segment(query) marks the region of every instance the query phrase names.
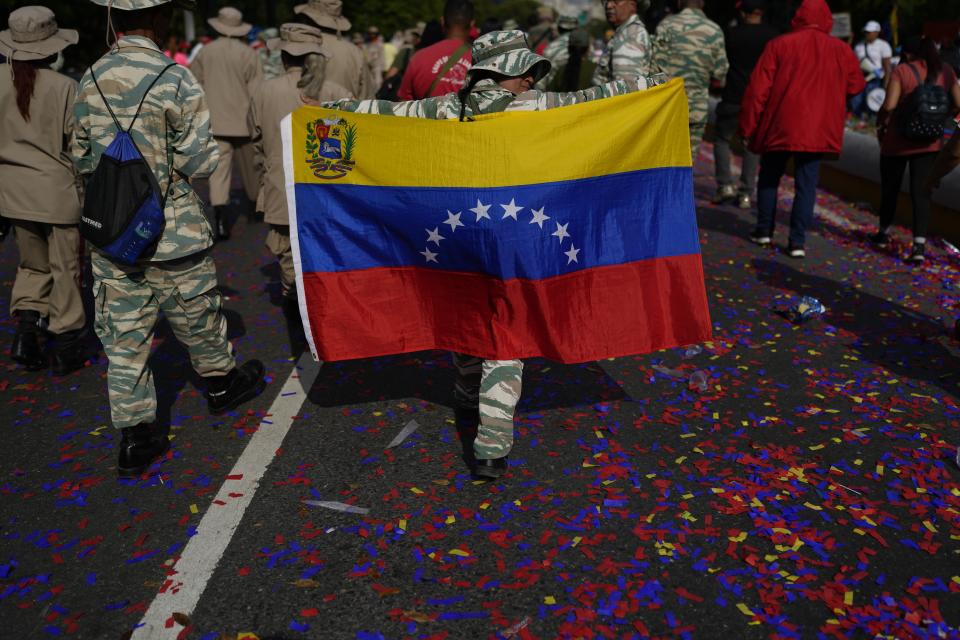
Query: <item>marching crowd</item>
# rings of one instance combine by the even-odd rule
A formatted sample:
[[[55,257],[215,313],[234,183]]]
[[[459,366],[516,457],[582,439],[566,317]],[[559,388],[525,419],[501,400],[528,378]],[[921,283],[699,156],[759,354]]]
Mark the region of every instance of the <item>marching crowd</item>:
[[[10,223],[21,256],[10,303],[18,326],[9,355],[26,368],[62,375],[83,367],[88,359],[81,273],[86,238],[92,275],[93,327],[108,359],[108,389],[113,425],[121,430],[118,475],[135,477],[166,452],[169,442],[156,422],[156,393],[147,361],[160,311],[188,350],[192,366],[204,380],[210,413],[227,413],[265,389],[264,365],[254,359],[238,365],[227,332],[211,246],[229,236],[230,189],[236,165],[252,211],[264,214],[267,246],[280,264],[284,311],[295,331],[300,324],[284,177],[280,120],[302,105],[434,119],[461,119],[501,111],[538,111],[642,90],[682,77],[688,98],[690,146],[695,159],[709,123],[711,85],[722,90],[714,121],[717,203],[735,201],[743,210],[756,206],[758,220],[750,240],[762,246],[772,244],[779,183],[792,160],[796,184],[787,253],[802,259],[807,228],[811,225],[821,159],[841,151],[848,98],[853,113],[863,112],[864,92],[885,85],[885,100],[879,114],[883,203],[874,244],[886,244],[902,176],[909,166],[914,209],[914,245],[909,260],[922,261],[932,186],[960,162],[958,135],[940,152],[944,118],[960,108],[960,86],[931,39],[908,38],[897,67],[876,43],[874,22],[859,54],[830,34],[833,18],[825,0],[803,0],[786,35],[764,23],[764,0],[739,0],[739,22],[725,32],[704,13],[704,0],[685,0],[650,33],[643,20],[650,0],[604,0],[603,5],[612,34],[598,55],[578,18],[544,11],[526,33],[514,24],[486,20],[479,29],[471,0],[448,0],[439,19],[409,28],[395,42],[385,43],[374,26],[351,40],[341,0],[312,0],[295,8],[295,21],[261,31],[250,47],[251,26],[237,9],[225,5],[207,22],[216,36],[189,49],[169,34],[174,7],[192,8],[190,0],[90,0],[107,8],[108,50],[75,82],[51,69],[61,51],[78,42],[78,32],[60,27],[50,9],[36,5],[12,11],[0,42],[0,200],[0,215]],[[454,392],[458,430],[469,446],[473,472],[492,479],[502,475],[512,443],[514,413],[521,394],[523,362],[493,361],[457,354]],[[739,180],[731,172],[732,150],[743,139],[745,150]],[[193,187],[205,177],[209,185],[209,212]],[[937,103],[939,123],[924,115],[930,103]],[[880,57],[867,76],[864,60]]]

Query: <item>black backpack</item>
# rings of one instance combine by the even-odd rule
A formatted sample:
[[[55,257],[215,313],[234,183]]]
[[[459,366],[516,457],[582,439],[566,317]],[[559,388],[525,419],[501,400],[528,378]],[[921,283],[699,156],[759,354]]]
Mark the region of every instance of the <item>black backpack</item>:
[[[920,142],[932,142],[944,136],[944,123],[950,111],[950,104],[948,94],[940,84],[931,83],[928,73],[927,82],[923,80],[913,63],[906,66],[912,71],[918,83],[918,87],[907,97],[900,107],[899,126],[901,134],[909,140]]]
[[[101,90],[91,67],[91,77],[113,120],[118,132],[116,136],[101,156],[97,166],[88,182],[80,225],[81,235],[107,257],[122,263],[133,264],[159,240],[164,228],[164,209],[166,199],[150,167],[139,150],[130,134],[149,92],[164,73],[176,64],[171,64],[164,68],[148,87],[129,126],[124,130]]]

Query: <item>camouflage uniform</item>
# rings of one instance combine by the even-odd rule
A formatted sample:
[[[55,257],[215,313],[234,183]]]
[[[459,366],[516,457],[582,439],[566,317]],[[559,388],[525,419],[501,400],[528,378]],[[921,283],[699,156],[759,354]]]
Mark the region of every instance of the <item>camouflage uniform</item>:
[[[476,457],[483,460],[501,458],[508,454],[513,444],[513,418],[521,394],[523,364],[521,360],[489,360],[456,353],[453,359],[458,372],[453,395],[458,408],[473,410],[479,406],[480,423],[474,449]],[[665,82],[663,74],[654,78],[628,77],[581,91],[561,93],[532,90],[516,96],[491,79],[483,79],[475,83],[466,104],[465,117],[498,111],[539,111],[627,93]],[[549,70],[549,61],[529,50],[523,33],[519,31],[496,31],[481,36],[473,44],[471,73],[486,70],[513,77],[519,76],[533,69],[535,80],[542,78]],[[377,100],[341,101],[324,106],[355,112],[435,119],[455,119],[461,115],[461,101],[457,94],[447,95],[399,103]],[[511,45],[517,47],[491,56],[485,52],[496,47],[501,52]]]
[[[592,79],[592,84],[597,85],[624,78],[650,75],[657,68],[652,64],[650,38],[643,23],[635,13],[626,21],[618,27],[599,60]]]
[[[272,51],[266,46],[262,46],[258,51],[261,66],[264,80],[268,80],[282,76],[285,73],[280,50]],[[279,37],[279,30],[274,27],[270,27],[261,32],[258,37],[265,44],[268,40]]]
[[[569,59],[570,32],[562,34],[548,44],[543,53],[544,57],[551,62],[551,69],[544,78],[537,82],[536,88],[545,91],[559,71],[565,67]]]
[[[167,70],[148,94],[131,135],[166,194],[164,231],[152,255],[133,266],[117,264],[95,250],[92,255],[96,319],[95,328],[109,360],[108,385],[114,426],[121,428],[154,421],[156,410],[155,390],[147,363],[159,310],[163,310],[176,336],[188,348],[193,366],[202,377],[227,375],[235,366],[226,328],[213,260],[205,252],[213,244],[212,231],[200,200],[187,180],[211,174],[218,162],[217,146],[209,131],[209,113],[203,92],[191,72],[180,65]],[[93,72],[114,113],[125,127],[130,122],[147,87],[169,63],[155,43],[145,37],[124,36],[114,48],[93,65]],[[77,124],[71,146],[74,161],[81,174],[93,173],[102,154],[118,132],[88,71],[82,77],[74,110]]]
[[[686,8],[679,13],[668,17],[659,24],[654,41],[654,61],[667,75],[683,78],[689,105],[690,142],[693,159],[697,156],[708,118],[709,102],[709,85],[711,77],[724,81],[729,66],[726,55],[723,32],[719,26],[708,18],[701,9]]]

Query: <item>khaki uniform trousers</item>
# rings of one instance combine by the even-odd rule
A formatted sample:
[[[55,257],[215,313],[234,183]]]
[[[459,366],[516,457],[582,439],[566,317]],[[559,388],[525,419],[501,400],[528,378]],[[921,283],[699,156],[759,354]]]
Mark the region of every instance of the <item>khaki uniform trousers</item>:
[[[233,351],[227,337],[227,323],[222,313],[222,298],[217,286],[217,276],[213,258],[203,253],[174,261],[127,265],[116,263],[93,251],[92,260],[96,316],[95,329],[108,358],[108,388],[113,425],[119,429],[155,421],[156,415],[156,395],[151,371],[147,365],[160,310],[164,314],[175,336],[187,348],[193,368],[202,377],[225,375],[235,367]]]
[[[515,411],[521,395],[523,364],[522,360],[485,360],[481,358],[455,353],[453,357],[457,373],[454,389],[454,400],[458,408],[472,410],[479,408],[480,419],[477,436],[474,442],[474,454],[479,459],[493,459],[507,456],[513,447]]]
[[[85,323],[85,313],[81,297],[80,274],[81,242],[78,227],[74,225],[58,225],[22,220],[12,219],[20,260],[11,296],[11,312],[26,311],[35,311],[49,318],[49,330],[55,334],[83,329]]]
[[[296,276],[292,251],[289,225],[271,225],[266,238],[265,245],[277,259],[280,267],[282,292],[285,297],[291,290],[295,289],[295,280]]]
[[[260,172],[257,166],[254,147],[249,137],[215,137],[217,142],[220,156],[219,163],[209,178],[209,185],[211,205],[216,206],[223,206],[229,204],[233,165],[235,158],[238,165],[243,185],[247,198],[254,203],[258,200]]]

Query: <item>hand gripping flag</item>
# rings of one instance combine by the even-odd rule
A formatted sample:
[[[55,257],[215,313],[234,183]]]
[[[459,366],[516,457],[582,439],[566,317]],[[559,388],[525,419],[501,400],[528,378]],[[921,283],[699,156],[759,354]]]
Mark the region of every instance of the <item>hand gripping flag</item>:
[[[483,116],[472,122],[366,115],[308,107],[300,108],[284,121],[285,169],[301,315],[313,356],[326,360],[341,360],[433,349],[450,350],[495,360],[541,356],[569,363],[640,353],[709,340],[711,333],[694,206],[686,104],[682,83],[675,81],[647,91],[539,112],[512,112]]]

